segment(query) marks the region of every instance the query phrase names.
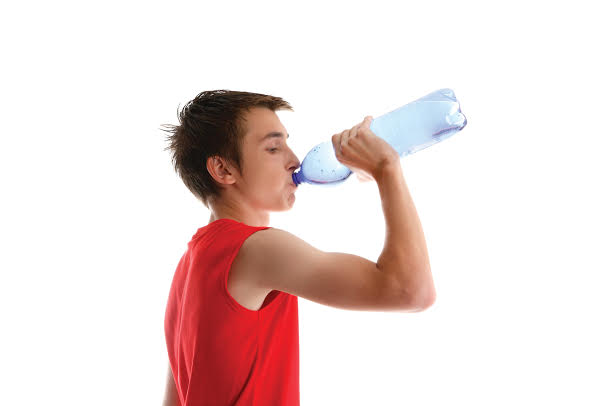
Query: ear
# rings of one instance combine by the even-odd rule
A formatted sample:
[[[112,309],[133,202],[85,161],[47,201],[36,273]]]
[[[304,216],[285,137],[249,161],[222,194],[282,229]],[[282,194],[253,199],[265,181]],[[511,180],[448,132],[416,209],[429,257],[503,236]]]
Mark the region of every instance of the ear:
[[[236,182],[236,172],[232,166],[228,164],[226,160],[218,156],[212,156],[208,158],[206,164],[206,168],[216,182],[223,184],[232,184]]]

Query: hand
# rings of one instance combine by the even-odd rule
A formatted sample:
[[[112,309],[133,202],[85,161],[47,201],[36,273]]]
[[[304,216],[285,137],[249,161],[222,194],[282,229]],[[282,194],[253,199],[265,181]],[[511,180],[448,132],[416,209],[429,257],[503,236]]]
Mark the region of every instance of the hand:
[[[332,140],[337,160],[356,174],[360,182],[366,182],[371,180],[375,180],[385,166],[389,164],[395,164],[399,165],[399,153],[383,139],[377,136],[370,128],[372,116],[366,116],[363,121],[352,128],[332,136]]]

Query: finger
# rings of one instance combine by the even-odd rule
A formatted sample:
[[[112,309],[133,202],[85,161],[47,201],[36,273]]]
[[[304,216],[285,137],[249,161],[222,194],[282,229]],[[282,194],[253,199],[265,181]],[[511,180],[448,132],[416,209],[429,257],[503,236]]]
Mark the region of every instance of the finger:
[[[370,116],[365,116],[361,123],[356,124],[356,127],[360,128],[361,127],[369,120],[367,119],[372,117]]]
[[[340,138],[339,134],[334,134],[331,138],[335,154],[338,157],[340,154]]]
[[[360,128],[360,133],[366,134],[368,133],[367,130],[371,130],[370,128],[373,118],[372,116],[368,116],[364,119],[362,127],[361,125]]]
[[[342,155],[342,150],[347,144],[347,143],[349,136],[349,130],[346,130],[341,133],[340,141],[340,145],[339,147]]]
[[[357,126],[355,126],[351,129],[349,133],[349,137],[355,137],[359,128],[360,128],[358,124]]]

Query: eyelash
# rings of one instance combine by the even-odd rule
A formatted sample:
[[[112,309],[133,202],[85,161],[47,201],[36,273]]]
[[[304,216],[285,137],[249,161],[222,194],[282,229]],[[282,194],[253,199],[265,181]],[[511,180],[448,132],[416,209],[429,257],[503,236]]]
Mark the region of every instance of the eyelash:
[[[270,148],[272,149],[268,149],[268,151],[273,151],[278,149],[276,148]]]

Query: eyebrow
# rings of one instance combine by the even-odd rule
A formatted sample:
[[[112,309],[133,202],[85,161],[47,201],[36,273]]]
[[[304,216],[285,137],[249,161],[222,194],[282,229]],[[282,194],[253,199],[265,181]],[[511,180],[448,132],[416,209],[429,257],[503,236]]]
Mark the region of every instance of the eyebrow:
[[[270,132],[260,140],[260,143],[270,138],[281,137],[283,137],[283,134],[280,132]],[[290,136],[289,133],[288,135],[287,133],[287,140]]]

